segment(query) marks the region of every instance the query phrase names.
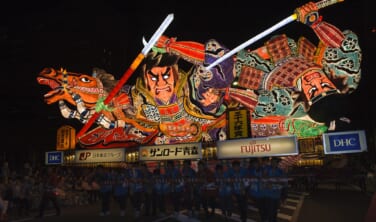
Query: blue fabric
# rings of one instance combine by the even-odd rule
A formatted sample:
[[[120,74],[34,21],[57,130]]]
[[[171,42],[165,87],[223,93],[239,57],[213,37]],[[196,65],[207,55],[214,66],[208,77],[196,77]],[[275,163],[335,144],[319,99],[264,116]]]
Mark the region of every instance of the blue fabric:
[[[252,180],[251,181],[248,194],[252,197],[257,198],[259,198],[265,196],[265,190],[262,185],[262,181],[260,180],[263,175],[263,170],[261,167],[260,169],[250,168],[249,171],[249,175]]]
[[[229,180],[229,174],[226,172],[215,172],[216,184],[219,188],[219,196],[223,197],[228,196],[232,194],[233,190],[231,182],[227,181]]]
[[[169,189],[170,187],[170,191],[175,192],[183,192],[184,190],[184,184],[177,181],[177,179],[181,179],[181,175],[180,171],[176,168],[171,168],[173,169],[166,169],[166,173],[165,173],[167,180],[173,181],[171,185],[170,183]]]
[[[100,186],[100,192],[111,192],[112,190],[112,184],[113,178],[111,173],[107,172],[103,172],[103,173],[98,174],[96,178],[97,178],[98,183]]]
[[[240,194],[242,193],[242,189],[245,189],[244,183],[243,179],[244,179],[248,177],[248,173],[246,169],[242,167],[240,167],[239,171],[236,171],[232,168],[228,169],[228,175],[233,181],[233,193],[236,194]]]
[[[140,180],[143,178],[143,174],[140,169],[135,169],[133,170],[129,170],[129,175],[131,179]],[[132,191],[133,192],[143,192],[143,186],[142,182],[138,181],[134,182],[131,182],[130,184],[130,188]]]
[[[273,199],[279,199],[281,195],[282,188],[283,186],[278,182],[268,181],[269,185],[266,194],[266,196]],[[266,173],[269,178],[280,178],[284,176],[284,173],[282,169],[278,168],[270,168],[272,167],[268,168]]]
[[[154,181],[154,189],[157,194],[163,194],[167,192],[168,190],[165,185],[166,181],[165,175],[154,175],[156,174],[153,175]]]
[[[128,177],[127,177],[126,173],[122,172],[123,173],[119,173],[115,176],[114,189],[114,195],[116,196],[127,195],[128,193],[129,185],[128,181]]]
[[[190,178],[195,178],[196,174],[196,172],[190,167],[186,168],[183,168],[182,171],[182,175],[184,178],[188,178],[192,179]]]

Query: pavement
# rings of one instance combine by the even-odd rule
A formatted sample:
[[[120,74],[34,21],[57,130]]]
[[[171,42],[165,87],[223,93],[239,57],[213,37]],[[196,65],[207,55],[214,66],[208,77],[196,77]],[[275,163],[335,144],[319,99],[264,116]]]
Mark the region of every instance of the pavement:
[[[310,194],[306,196],[298,217],[297,222],[364,222],[373,194],[361,192],[357,187],[351,186],[345,186],[338,190],[337,191],[334,185],[324,185],[311,192]]]

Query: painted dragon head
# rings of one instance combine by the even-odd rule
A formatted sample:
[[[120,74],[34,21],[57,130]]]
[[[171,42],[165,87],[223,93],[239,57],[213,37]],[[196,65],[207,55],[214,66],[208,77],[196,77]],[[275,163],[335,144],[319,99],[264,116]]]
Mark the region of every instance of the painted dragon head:
[[[104,86],[104,81],[113,82],[112,84],[106,84],[112,87],[115,83],[114,77],[110,74],[106,73],[99,69],[95,69],[92,76],[87,74],[79,73],[69,72],[63,69],[57,70],[53,68],[45,68],[38,74],[37,80],[40,85],[47,85],[52,89],[44,95],[44,99],[47,104],[51,104],[55,103],[60,100],[63,100],[73,105],[76,104],[74,100],[72,95],[76,94],[79,95],[87,108],[93,108],[100,97],[103,97],[107,95],[107,91]]]

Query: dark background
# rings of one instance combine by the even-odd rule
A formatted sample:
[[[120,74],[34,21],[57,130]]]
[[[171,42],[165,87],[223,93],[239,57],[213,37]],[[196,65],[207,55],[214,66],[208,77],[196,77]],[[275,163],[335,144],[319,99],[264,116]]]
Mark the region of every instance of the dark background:
[[[119,79],[143,47],[142,36],[148,40],[169,13],[174,13],[174,20],[165,33],[168,36],[175,37],[179,40],[191,40],[201,42],[214,38],[225,44],[228,48],[233,48],[292,14],[295,8],[309,1],[293,0],[267,1],[243,1],[239,0],[223,1],[174,1],[170,0],[150,1],[119,1],[111,0],[101,1],[55,0],[53,1],[13,1],[1,6],[0,17],[0,58],[2,70],[0,97],[2,101],[0,117],[2,122],[1,151],[1,160],[9,159],[28,160],[35,150],[42,151],[54,150],[56,146],[56,129],[63,125],[72,125],[78,131],[84,126],[76,121],[66,120],[60,115],[57,104],[47,106],[43,101],[43,95],[48,90],[37,84],[36,76],[45,67],[64,68],[70,71],[91,74],[93,67],[100,67],[115,75]],[[322,9],[320,13],[326,21],[335,25],[342,30],[349,29],[358,34],[363,52],[362,78],[360,86],[357,91],[350,95],[326,98],[312,108],[311,116],[320,121],[326,121],[334,117],[348,116],[353,121],[345,128],[352,130],[365,129],[369,140],[369,149],[374,149],[375,77],[374,69],[375,57],[375,13],[372,9],[370,0],[345,0],[344,2]],[[293,22],[249,47],[256,48],[260,46],[274,34],[286,33],[290,37],[296,39],[302,35],[317,44],[317,38],[311,29],[298,22]]]

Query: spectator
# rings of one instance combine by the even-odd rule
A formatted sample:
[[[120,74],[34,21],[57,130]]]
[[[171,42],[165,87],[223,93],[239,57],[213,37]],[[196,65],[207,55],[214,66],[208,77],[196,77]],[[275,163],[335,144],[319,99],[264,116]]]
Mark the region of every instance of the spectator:
[[[174,161],[170,160],[166,163],[165,175],[170,187],[170,199],[172,202],[174,213],[174,217],[178,217],[181,205],[184,188],[184,185],[182,180],[181,173],[178,168],[175,167]]]
[[[200,204],[201,204],[204,210],[207,217],[211,216],[209,215],[214,215],[215,205],[217,193],[215,193],[215,177],[214,172],[213,172],[207,167],[206,162],[205,162],[201,160],[198,163],[198,169],[197,176],[199,192],[199,201],[197,204],[198,209],[200,209]],[[211,208],[211,212],[209,214],[209,207]]]
[[[106,168],[102,165],[99,165],[98,167],[97,165],[95,179],[98,184],[100,188],[99,190],[101,201],[101,209],[100,216],[103,216],[110,215],[110,207],[112,191],[112,176],[108,168]]]
[[[56,171],[56,168],[52,167],[48,167],[46,175],[42,178],[42,182],[43,188],[41,200],[39,208],[39,213],[37,217],[41,218],[42,217],[44,216],[44,212],[47,205],[51,201],[54,206],[56,211],[56,215],[58,216],[62,213],[61,212],[60,206],[58,200],[58,194],[56,190],[57,186],[59,182],[59,178]]]
[[[143,199],[145,212],[144,213],[145,216],[149,216],[151,212],[151,205],[153,186],[153,181],[152,177],[153,173],[151,171],[150,172],[146,163],[141,163],[141,171],[143,175],[143,188],[144,186]]]
[[[166,183],[165,176],[161,174],[160,169],[161,168],[155,168],[153,172],[153,178],[154,182],[152,198],[152,215],[155,216],[158,208],[159,212],[159,216],[165,216],[166,210],[166,191],[164,185]]]
[[[3,199],[3,195],[2,194],[4,193],[0,192],[0,221],[6,221],[7,217],[8,203],[9,203],[8,201]],[[0,191],[2,191],[1,189]]]
[[[278,210],[280,206],[281,202],[281,196],[283,188],[285,184],[283,179],[285,175],[282,169],[278,167],[279,159],[274,157],[275,158],[272,158],[270,167],[267,167],[266,170],[267,183],[266,194],[267,220],[269,222],[277,222],[277,218]]]
[[[33,186],[32,182],[29,176],[25,176],[22,182],[21,192],[20,201],[20,215],[30,216],[29,215],[31,207],[32,190]]]
[[[89,183],[88,177],[87,176],[83,176],[82,180],[81,181],[81,185],[80,185],[85,194],[87,203],[92,203],[92,188],[90,184]]]
[[[246,184],[245,184],[243,179],[247,177],[247,170],[240,166],[240,161],[236,160],[235,159],[232,163],[232,167],[228,170],[229,176],[233,182],[233,194],[235,197],[237,202],[237,206],[240,213],[240,221],[245,222],[247,219],[247,201],[246,188],[247,190]]]
[[[115,173],[114,190],[114,198],[118,204],[120,209],[120,216],[125,216],[125,212],[127,203],[127,199],[129,194],[129,183],[128,181],[129,177],[128,172],[123,169],[117,169]]]
[[[142,200],[142,194],[144,190],[143,183],[142,184],[143,176],[138,163],[133,163],[131,169],[129,170],[130,184],[130,196],[131,200],[134,210],[134,215],[135,219],[139,219],[141,210]]]
[[[182,175],[184,182],[184,189],[183,198],[184,204],[189,213],[190,216],[194,216],[195,212],[194,211],[194,183],[193,183],[196,177],[196,171],[192,168],[190,160],[184,160],[183,162],[183,166],[181,170]]]
[[[232,183],[229,181],[227,172],[225,172],[222,164],[217,164],[215,170],[216,168],[215,173],[216,183],[218,187],[219,191],[219,201],[221,208],[223,216],[227,219],[227,217],[231,217],[232,212],[233,208],[232,199]]]

